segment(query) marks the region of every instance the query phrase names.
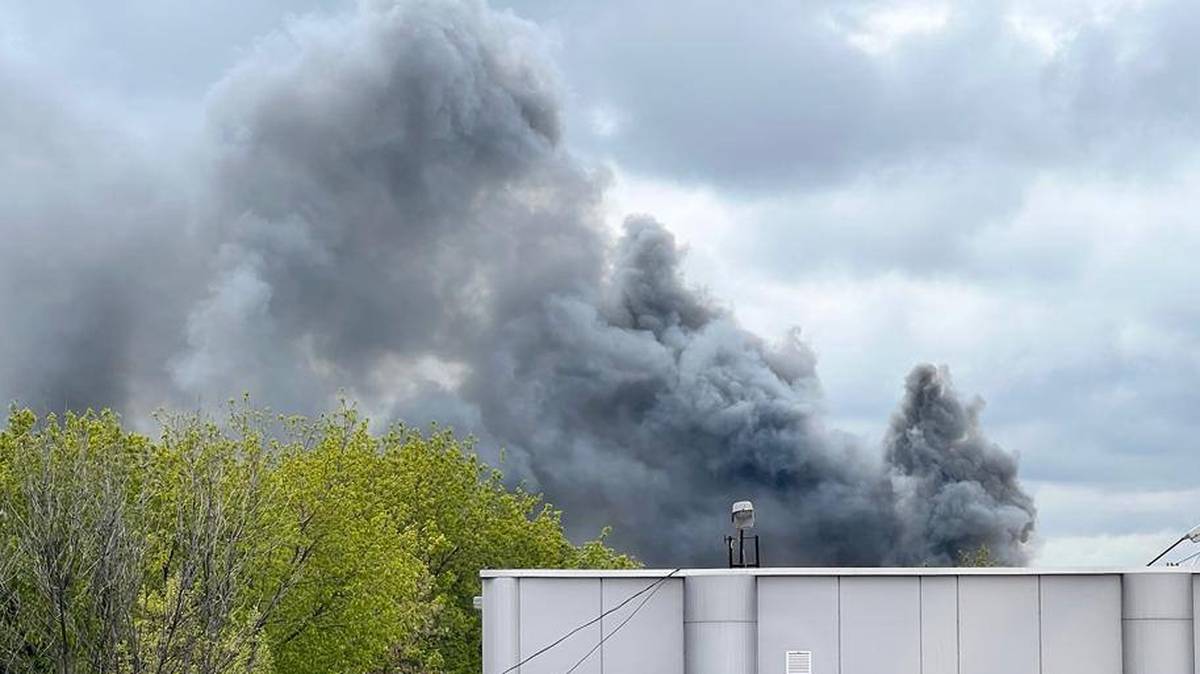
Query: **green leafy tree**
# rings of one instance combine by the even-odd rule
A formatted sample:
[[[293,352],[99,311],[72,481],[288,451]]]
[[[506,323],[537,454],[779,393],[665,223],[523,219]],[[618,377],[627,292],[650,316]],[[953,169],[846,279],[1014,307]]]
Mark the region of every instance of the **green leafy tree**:
[[[14,413],[7,428],[0,436],[0,541],[8,580],[0,622],[0,642],[7,671],[118,671],[132,666],[137,657],[129,649],[138,639],[133,617],[140,587],[145,532],[139,528],[145,500],[140,478],[141,460],[149,443],[122,432],[114,414],[67,415],[61,422],[52,416],[40,427],[34,415],[26,411]]]
[[[961,567],[995,567],[1000,565],[994,558],[990,550],[986,544],[982,544],[977,547],[972,549],[960,551],[957,557],[957,565]]]
[[[543,502],[538,495],[505,488],[501,473],[483,464],[474,453],[471,441],[460,440],[447,430],[426,434],[398,425],[381,437],[380,455],[387,478],[379,484],[391,495],[404,494],[407,498],[392,498],[392,519],[398,531],[412,536],[417,545],[414,551],[433,578],[422,597],[432,619],[427,632],[411,651],[398,654],[405,671],[433,671],[419,668],[420,663],[440,671],[477,672],[481,667],[479,647],[480,616],[473,608],[473,597],[480,592],[479,570],[483,568],[627,568],[635,565],[634,559],[614,552],[597,539],[575,548],[562,532],[561,513]]]
[[[116,414],[105,412],[39,419],[29,410],[14,410],[0,436],[0,671],[132,674],[474,672],[480,669],[480,617],[471,604],[480,587],[479,569],[491,567],[630,567],[637,562],[606,547],[602,537],[576,547],[564,536],[559,513],[534,494],[506,487],[500,474],[477,459],[471,442],[434,427],[428,434],[398,424],[377,435],[350,405],[317,419],[275,417],[236,403],[222,424],[194,415],[159,415],[162,430],[157,440],[123,430]]]
[[[298,418],[289,421],[292,441],[282,447],[282,458],[276,481],[285,499],[283,526],[290,543],[273,562],[273,568],[286,570],[296,557],[306,560],[306,568],[280,603],[268,630],[279,672],[364,672],[386,669],[394,650],[422,633],[429,620],[428,609],[421,604],[421,596],[430,582],[427,570],[415,554],[416,540],[412,533],[396,530],[389,510],[400,495],[387,491],[377,441],[348,409],[333,417],[312,422]]]

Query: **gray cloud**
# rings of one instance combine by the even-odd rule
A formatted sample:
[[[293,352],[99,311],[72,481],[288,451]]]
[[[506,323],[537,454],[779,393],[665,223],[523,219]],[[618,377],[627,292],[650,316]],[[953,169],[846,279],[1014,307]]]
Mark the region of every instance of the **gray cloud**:
[[[1195,523],[1191,505],[1156,505],[1133,517],[1123,505],[1158,490],[1190,488],[1200,463],[1193,447],[1200,327],[1193,270],[1197,245],[1197,88],[1194,34],[1200,11],[1189,2],[1042,2],[690,3],[598,5],[515,1],[522,12],[556,27],[572,91],[569,131],[576,146],[614,163],[631,185],[632,207],[661,212],[711,203],[716,212],[703,226],[671,221],[694,254],[688,272],[738,304],[740,317],[763,333],[800,320],[820,350],[831,415],[866,435],[884,435],[882,420],[903,370],[916,360],[950,361],[963,388],[987,392],[989,435],[1008,447],[1020,447],[1024,477],[1096,492],[1116,502],[1101,528],[1092,509],[1065,498],[1043,506],[1042,536],[1056,537],[1185,529]],[[855,46],[877,13],[919,7],[946,10],[944,25],[915,31],[874,54]]]
[[[188,247],[187,208],[171,189],[172,164],[145,157],[143,147],[108,126],[103,118],[86,118],[61,96],[41,90],[39,79],[0,62],[0,87],[10,94],[0,98],[0,218],[5,243],[0,249],[0,313],[4,318],[4,338],[0,344],[0,395],[34,404],[78,408],[124,403],[134,396],[134,382],[146,390],[162,388],[154,369],[174,350],[173,334],[182,318],[189,279],[198,266]]]
[[[814,355],[794,334],[773,346],[740,327],[731,313],[682,282],[679,250],[668,231],[648,217],[631,218],[616,242],[601,222],[606,176],[573,158],[562,145],[560,86],[536,27],[475,2],[368,2],[345,15],[299,19],[255,48],[208,94],[208,126],[197,148],[143,145],[84,116],[38,114],[59,107],[18,101],[0,107],[5,118],[3,175],[22,177],[5,195],[4,230],[10,240],[0,281],[7,316],[17,316],[0,363],[0,393],[50,407],[110,404],[137,413],[161,402],[209,405],[247,389],[257,401],[300,412],[321,409],[342,389],[385,418],[435,413],[510,449],[516,474],[570,512],[572,531],[592,534],[601,523],[618,526],[617,540],[654,562],[715,562],[728,502],[746,496],[759,502],[772,563],[942,563],[967,544],[992,543],[1005,561],[1021,562],[1034,511],[1014,480],[1012,459],[980,437],[971,408],[940,387],[933,412],[959,411],[967,445],[934,431],[947,421],[909,400],[901,408],[929,438],[916,452],[891,447],[886,460],[856,439],[826,427]],[[909,491],[935,496],[936,510],[916,513]],[[952,524],[970,515],[970,530]]]
[[[581,144],[598,154],[615,156],[630,170],[711,184],[742,193],[821,189],[864,174],[966,163],[983,156],[993,168],[1079,166],[1124,172],[1133,168],[1153,175],[1183,156],[1169,145],[1195,145],[1194,114],[1200,99],[1189,70],[1196,54],[1191,35],[1200,15],[1191,3],[1171,2],[1147,9],[1134,2],[1102,15],[1081,2],[1075,11],[1049,3],[990,0],[970,3],[774,2],[748,4],[707,2],[680,7],[672,3],[514,3],[521,11],[556,26],[562,35],[562,55],[569,73],[587,73],[576,85],[575,112],[583,122],[593,108],[607,109],[622,122],[614,135],[577,132]],[[887,12],[924,7],[933,28],[910,28],[916,36],[890,36]],[[1053,51],[1020,28],[1019,17],[1038,16],[1056,36]],[[872,40],[891,44],[865,48]]]

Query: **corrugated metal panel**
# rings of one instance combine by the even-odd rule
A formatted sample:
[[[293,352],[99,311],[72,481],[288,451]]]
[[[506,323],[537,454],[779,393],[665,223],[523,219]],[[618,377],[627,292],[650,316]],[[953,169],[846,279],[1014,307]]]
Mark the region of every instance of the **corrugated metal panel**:
[[[1038,576],[962,576],[959,580],[960,674],[1042,674],[1040,666]]]
[[[603,674],[684,674],[683,597],[683,579],[667,579],[657,589],[649,590],[603,618],[603,634],[609,635],[602,647]],[[602,580],[602,604],[605,611],[611,610],[631,596],[659,581],[643,578],[633,579],[607,578]]]

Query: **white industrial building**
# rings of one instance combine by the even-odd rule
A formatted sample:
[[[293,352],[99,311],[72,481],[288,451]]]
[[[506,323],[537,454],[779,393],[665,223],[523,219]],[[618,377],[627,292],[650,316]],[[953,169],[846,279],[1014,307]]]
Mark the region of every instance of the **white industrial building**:
[[[484,674],[858,674],[1197,674],[1200,633],[1193,618],[1200,603],[1200,587],[1190,571],[1178,569],[852,569],[764,568],[609,571],[501,570],[483,571]]]

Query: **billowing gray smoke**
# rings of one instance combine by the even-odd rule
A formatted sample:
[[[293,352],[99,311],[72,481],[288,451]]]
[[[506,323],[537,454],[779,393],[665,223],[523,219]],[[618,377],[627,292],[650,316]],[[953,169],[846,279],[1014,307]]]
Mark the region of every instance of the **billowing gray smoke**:
[[[557,82],[535,27],[476,2],[366,1],[351,16],[302,20],[265,42],[213,89],[201,147],[178,153],[116,141],[90,121],[46,115],[28,101],[0,100],[1,227],[12,245],[0,253],[0,313],[11,321],[0,355],[0,396],[49,407],[110,405],[138,415],[158,404],[211,405],[246,390],[260,403],[297,411],[318,411],[344,392],[378,419],[437,420],[478,435],[488,456],[504,446],[506,470],[566,510],[570,529],[582,536],[614,524],[615,540],[653,563],[719,563],[729,502],[750,497],[762,513],[764,555],[771,563],[906,564],[951,562],[958,553],[985,543],[1005,563],[1023,562],[1035,508],[1017,483],[1015,459],[984,439],[977,426],[978,405],[960,403],[943,372],[923,365],[915,370],[882,452],[824,425],[814,356],[796,333],[770,344],[739,327],[733,315],[686,285],[679,272],[680,253],[670,232],[648,216],[631,217],[615,241],[600,218],[606,180],[561,147]]]
[[[917,558],[937,560],[953,559],[959,552],[986,546],[1004,564],[1020,564],[1025,560],[1014,540],[1024,541],[1032,531],[1035,512],[1033,502],[1018,485],[1016,459],[983,437],[978,425],[979,399],[964,406],[953,391],[946,370],[924,365],[916,367],[907,377],[905,398],[893,419],[885,441],[887,458],[902,496],[900,509],[908,524],[906,545]]]

